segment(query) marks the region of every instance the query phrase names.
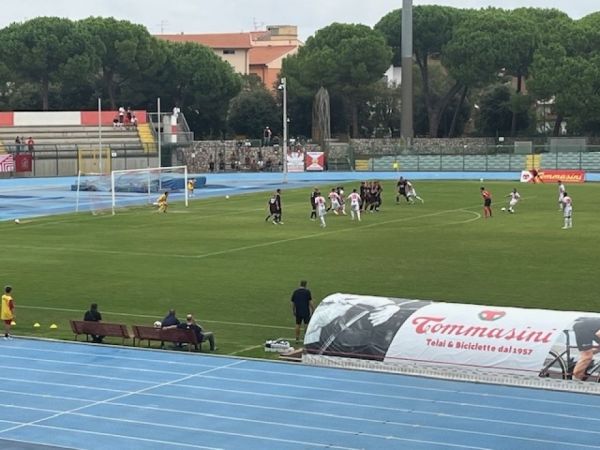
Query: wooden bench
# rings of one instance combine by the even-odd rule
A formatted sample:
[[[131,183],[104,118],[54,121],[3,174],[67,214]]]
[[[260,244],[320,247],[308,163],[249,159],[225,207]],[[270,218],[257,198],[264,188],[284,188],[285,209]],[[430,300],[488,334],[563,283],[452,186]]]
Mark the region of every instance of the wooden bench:
[[[141,343],[141,341],[146,340],[148,341],[148,347],[150,347],[150,342],[153,341],[181,343],[189,344],[188,351],[192,351],[192,345],[196,351],[201,350],[201,344],[198,340],[194,330],[175,328],[162,329],[149,326],[142,326],[132,325],[133,332],[134,346],[136,339]]]
[[[84,321],[70,320],[71,329],[75,335],[75,339],[76,341],[79,335],[86,335],[86,341],[89,341],[90,335],[113,337],[121,337],[125,345],[125,339],[132,338],[126,325],[113,323],[101,322]]]

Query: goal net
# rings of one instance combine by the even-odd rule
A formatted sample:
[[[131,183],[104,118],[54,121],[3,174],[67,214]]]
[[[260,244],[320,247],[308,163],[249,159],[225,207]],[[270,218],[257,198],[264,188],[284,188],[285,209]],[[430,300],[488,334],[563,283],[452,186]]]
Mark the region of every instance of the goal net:
[[[153,204],[161,192],[169,192],[172,199],[181,198],[188,207],[188,192],[186,188],[188,180],[187,166],[168,167],[122,170],[116,170],[108,174],[79,172],[76,183],[72,188],[76,193],[76,211],[89,210],[95,214],[109,211],[115,214],[117,209]]]
[[[111,172],[110,186],[112,215],[117,209],[146,204],[153,204],[161,193],[168,192],[172,197],[183,199],[186,207],[188,206],[188,192],[186,188],[188,181],[187,166],[174,166],[168,167],[122,170],[116,170]]]

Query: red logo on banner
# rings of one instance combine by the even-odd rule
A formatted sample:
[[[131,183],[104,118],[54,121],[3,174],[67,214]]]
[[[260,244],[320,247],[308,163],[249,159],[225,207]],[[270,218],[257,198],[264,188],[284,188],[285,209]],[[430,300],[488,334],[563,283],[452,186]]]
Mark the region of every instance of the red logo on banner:
[[[494,321],[499,319],[505,316],[506,314],[505,312],[501,311],[484,310],[479,313],[478,316],[481,320],[488,321]]]

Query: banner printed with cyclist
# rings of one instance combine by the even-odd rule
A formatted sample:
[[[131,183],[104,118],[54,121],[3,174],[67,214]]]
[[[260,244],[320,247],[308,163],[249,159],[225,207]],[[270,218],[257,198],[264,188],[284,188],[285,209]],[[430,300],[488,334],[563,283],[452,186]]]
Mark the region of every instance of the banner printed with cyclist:
[[[387,363],[416,362],[467,367],[522,374],[527,373],[538,376],[553,354],[572,363],[584,352],[597,352],[600,341],[600,314],[444,303],[418,300],[346,294],[334,294],[324,299],[315,310],[308,327],[304,341],[306,352],[316,356],[355,358],[383,361]],[[551,373],[545,376],[559,376]]]

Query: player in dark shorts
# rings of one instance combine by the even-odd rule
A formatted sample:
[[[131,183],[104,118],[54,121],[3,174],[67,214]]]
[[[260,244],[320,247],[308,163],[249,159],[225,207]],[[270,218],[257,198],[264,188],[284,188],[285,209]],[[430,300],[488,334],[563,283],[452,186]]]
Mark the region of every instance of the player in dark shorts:
[[[281,225],[283,224],[282,220],[282,208],[281,193],[281,189],[276,189],[275,197],[276,201],[276,207],[275,222]]]
[[[317,207],[316,203],[316,199],[320,194],[319,190],[316,186],[310,196],[311,211],[310,220],[316,220],[317,216],[317,212],[316,211]]]
[[[400,201],[400,197],[404,197],[407,203],[409,200],[407,194],[406,195],[407,180],[402,177],[401,176],[397,183],[397,191],[396,202],[399,203]]]
[[[310,291],[307,287],[307,281],[303,280],[300,283],[300,287],[294,291],[291,298],[292,306],[292,310],[295,317],[296,325],[295,332],[295,336],[297,343],[300,339],[300,327],[303,322],[305,325],[305,330],[309,322],[311,316],[314,311],[314,306],[312,302],[312,296]]]
[[[484,218],[492,217],[492,211],[491,207],[492,201],[491,193],[484,188],[483,186],[480,188],[482,197],[484,200],[484,207],[483,205],[484,213]]]
[[[577,346],[580,352],[578,361],[573,370],[573,377],[584,381],[587,377],[586,370],[593,361],[594,354],[600,352],[600,317],[583,317],[576,320],[573,326],[574,334],[575,332]]]
[[[268,206],[269,214],[266,216],[265,221],[266,222],[272,219],[272,223],[274,224],[278,223],[276,221],[278,212],[277,199],[275,194],[269,198],[268,202]]]
[[[362,210],[366,210],[367,198],[367,192],[368,190],[365,182],[361,181],[360,187],[359,189],[359,193],[362,200],[361,207]]]

